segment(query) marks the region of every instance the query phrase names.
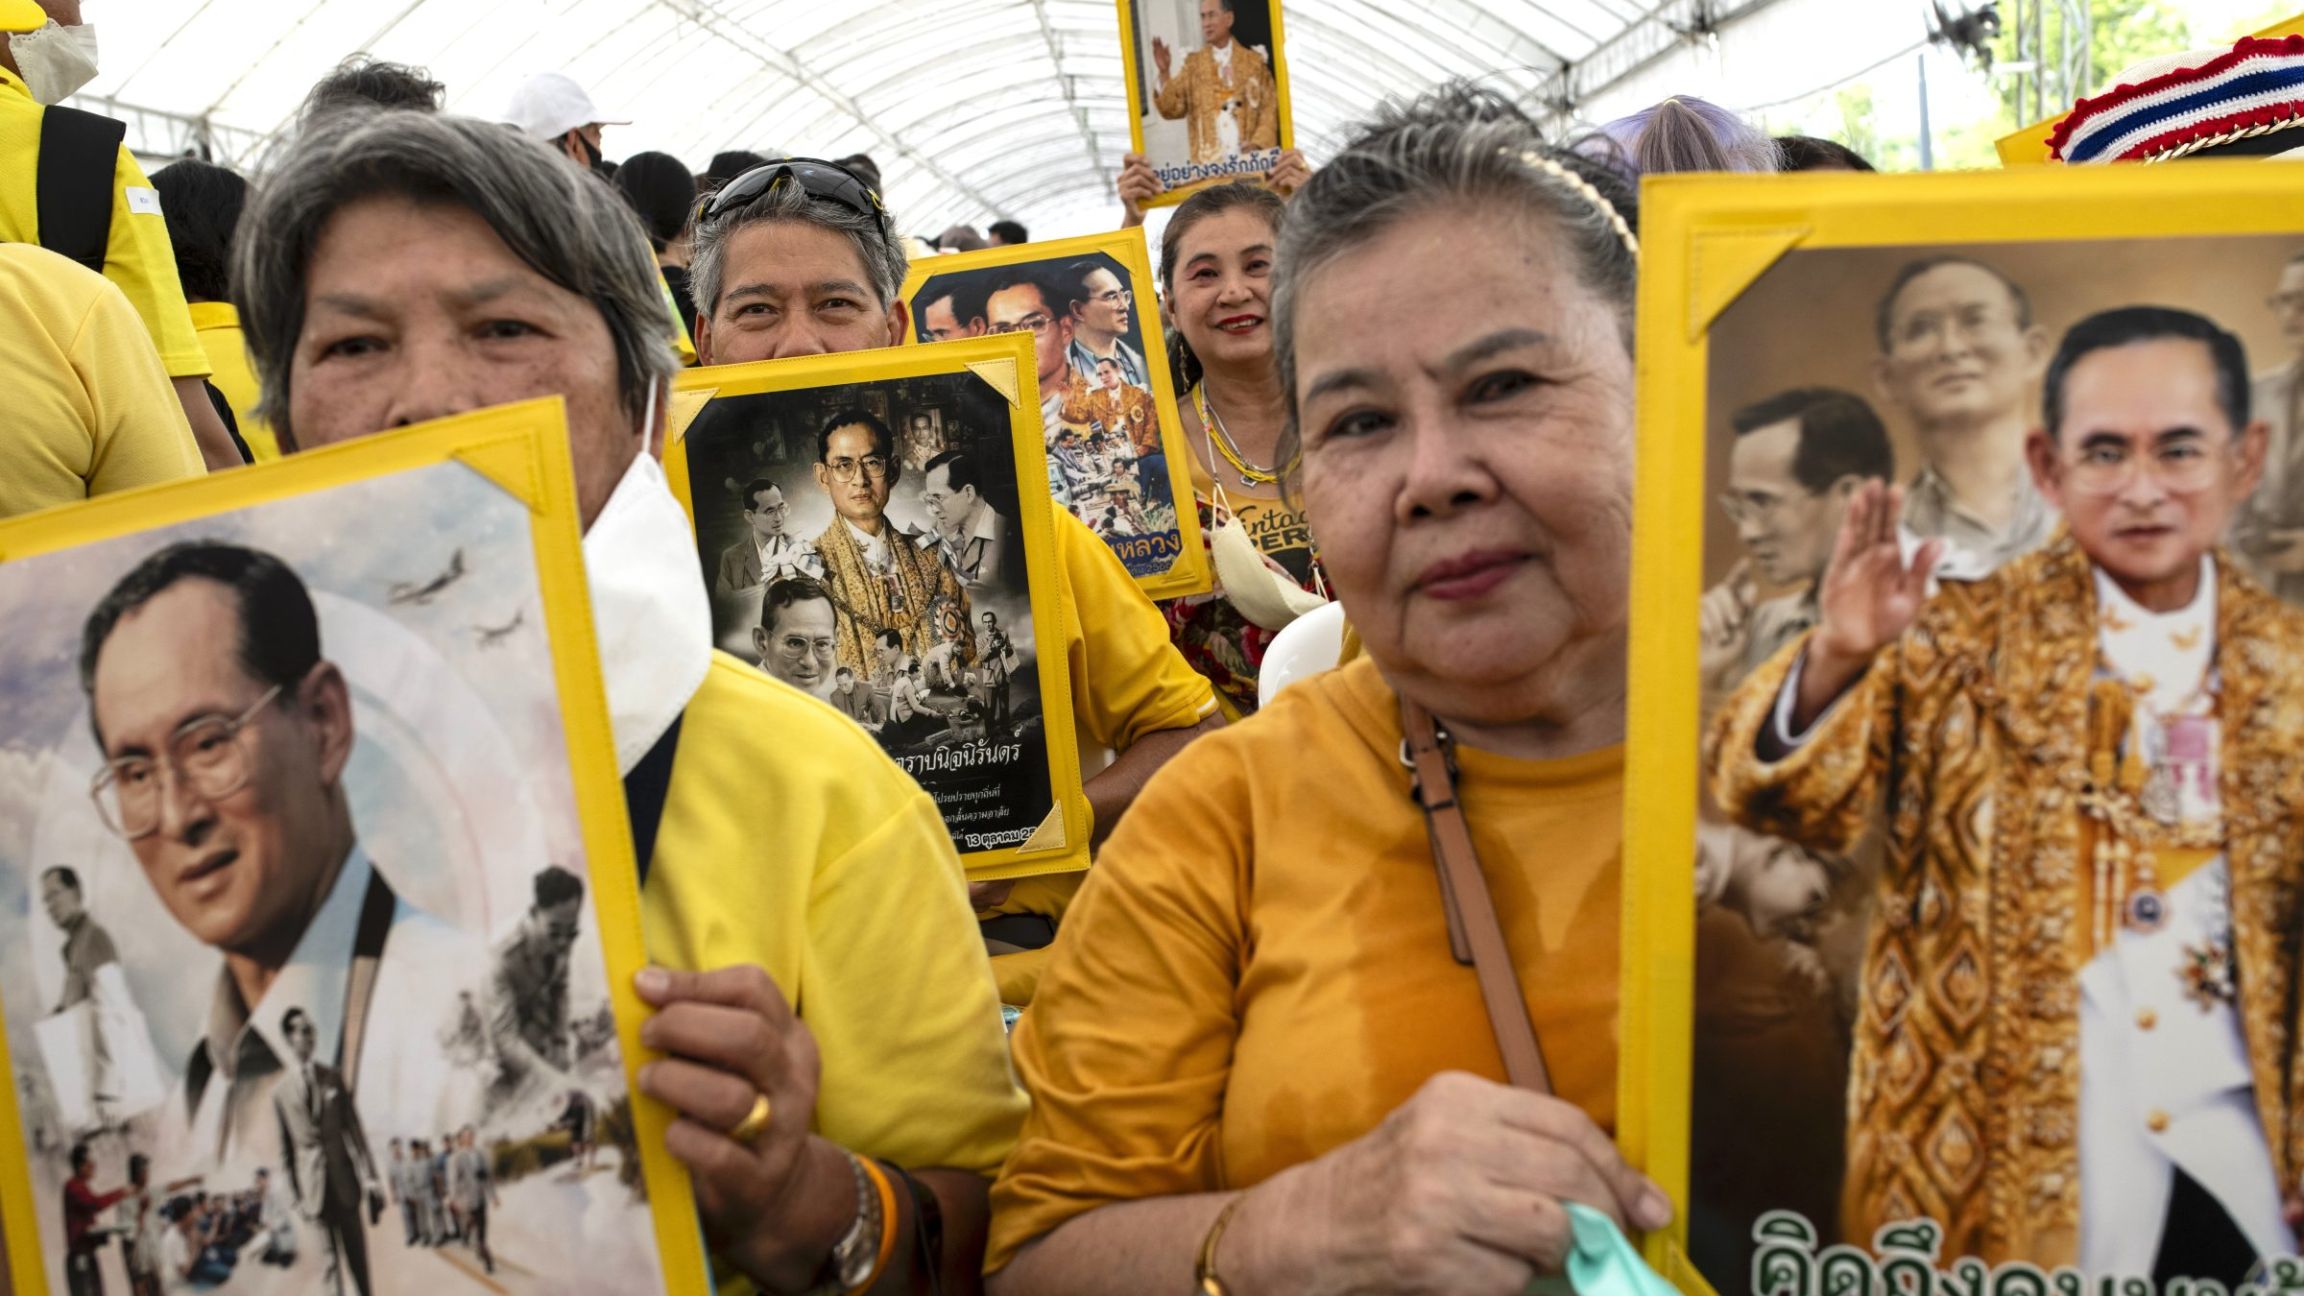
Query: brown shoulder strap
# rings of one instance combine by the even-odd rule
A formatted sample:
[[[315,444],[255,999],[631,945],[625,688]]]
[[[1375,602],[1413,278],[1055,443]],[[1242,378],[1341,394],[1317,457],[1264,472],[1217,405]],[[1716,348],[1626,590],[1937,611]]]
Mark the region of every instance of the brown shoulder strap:
[[[1426,818],[1457,961],[1473,965],[1509,1081],[1516,1086],[1547,1094],[1552,1092],[1547,1069],[1458,797],[1453,759],[1447,740],[1428,711],[1403,697],[1404,762],[1415,772],[1413,794]]]

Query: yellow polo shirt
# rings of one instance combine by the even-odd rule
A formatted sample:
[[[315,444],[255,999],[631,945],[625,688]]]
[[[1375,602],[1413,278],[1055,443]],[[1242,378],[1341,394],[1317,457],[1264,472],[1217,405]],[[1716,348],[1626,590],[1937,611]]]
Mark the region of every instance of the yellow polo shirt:
[[[116,162],[113,211],[104,274],[124,293],[147,330],[170,378],[205,377],[211,372],[207,355],[199,343],[185,302],[159,198],[126,146],[122,145]],[[46,110],[16,75],[0,67],[0,242],[38,243],[37,178],[42,118]]]
[[[838,711],[716,651],[704,683],[683,712],[672,775],[642,900],[648,956],[666,966],[699,970],[756,963],[774,980],[813,1035],[822,1065],[814,1131],[847,1149],[904,1165],[995,1173],[1012,1147],[1026,1105],[1010,1067],[994,984],[968,907],[961,866],[935,804],[861,729]]]
[[[199,476],[206,470],[179,402],[133,309],[117,287],[67,258],[27,243],[0,243],[0,387],[7,411],[0,418],[0,516],[12,516],[105,493]]]
[[[281,457],[275,432],[253,413],[260,397],[259,384],[247,357],[244,335],[234,306],[226,302],[195,302],[188,307],[199,341],[213,368],[210,379],[232,409],[240,433],[258,464]]]

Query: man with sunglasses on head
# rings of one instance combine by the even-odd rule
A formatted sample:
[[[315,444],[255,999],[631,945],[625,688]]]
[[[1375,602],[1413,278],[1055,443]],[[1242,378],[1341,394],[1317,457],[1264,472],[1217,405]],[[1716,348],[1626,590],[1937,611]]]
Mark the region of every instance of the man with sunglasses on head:
[[[433,1027],[449,1004],[430,984],[437,970],[478,953],[462,936],[399,898],[361,846],[343,777],[354,747],[354,714],[343,672],[322,655],[317,616],[302,580],[274,555],[232,544],[175,544],[152,554],[117,582],[86,619],[79,666],[94,734],[106,762],[91,791],[104,823],[126,843],[163,908],[193,937],[221,954],[202,1035],[185,1065],[183,1090],[155,1159],[163,1178],[285,1164],[270,1098],[298,1057],[287,1018],[301,1005],[320,1058],[346,1069],[381,1127],[431,1126],[441,1120],[441,1086],[421,1064],[438,1053]]]
[[[909,265],[880,200],[860,179],[829,163],[789,158],[740,176],[714,197],[697,220],[691,271],[698,304],[700,360],[706,364],[738,363],[899,345],[912,323],[900,293]],[[1172,647],[1164,619],[1106,545],[1068,512],[1058,508],[1053,522],[1063,618],[1044,645],[1068,654],[1073,707],[1085,770],[1099,770],[1084,784],[1098,842],[1108,835],[1146,780],[1196,735],[1221,725],[1213,690]],[[1054,388],[1058,415],[1071,384],[1071,329],[1065,294],[1026,268],[995,271],[986,286],[989,331],[1031,331],[1045,412]],[[1025,913],[1038,920],[1043,947],[997,965],[1004,1000],[1026,1003],[1056,923],[1080,881],[1075,875],[972,887],[981,915]]]
[[[651,1015],[640,1042],[663,1055],[640,1074],[640,1089],[677,1111],[663,1147],[688,1167],[722,1292],[906,1291],[975,1289],[986,1221],[987,1179],[1009,1152],[1025,1106],[1009,1068],[994,986],[969,917],[960,865],[935,803],[848,718],[713,647],[709,594],[688,521],[659,468],[672,368],[672,325],[646,242],[622,200],[534,140],[467,117],[404,114],[330,118],[301,133],[269,167],[244,215],[234,282],[269,414],[285,449],[315,448],[507,401],[558,396],[566,413],[604,691],[642,877],[642,925],[651,966],[636,981]],[[837,320],[841,309],[816,292],[803,312],[814,322]]]

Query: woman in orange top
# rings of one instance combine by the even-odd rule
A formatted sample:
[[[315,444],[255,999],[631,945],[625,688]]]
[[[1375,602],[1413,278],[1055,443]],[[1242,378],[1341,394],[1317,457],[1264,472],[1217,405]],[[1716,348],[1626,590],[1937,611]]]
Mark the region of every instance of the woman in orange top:
[[[1282,230],[1272,314],[1292,440],[1302,441],[1300,491],[1334,585],[1366,647],[1363,660],[1292,688],[1257,716],[1196,743],[1157,775],[1108,842],[1014,1043],[1034,1109],[998,1184],[989,1267],[996,1296],[1095,1293],[1429,1291],[1513,1296],[1563,1262],[1571,1201],[1641,1229],[1668,1222],[1670,1203],[1611,1146],[1616,1081],[1623,719],[1632,455],[1633,194],[1610,171],[1544,144],[1536,128],[1499,97],[1453,88],[1386,114],[1297,195]],[[1401,763],[1402,702],[1421,703],[1454,739],[1460,796],[1557,1096],[1509,1088],[1473,970],[1454,961],[1427,831]]]

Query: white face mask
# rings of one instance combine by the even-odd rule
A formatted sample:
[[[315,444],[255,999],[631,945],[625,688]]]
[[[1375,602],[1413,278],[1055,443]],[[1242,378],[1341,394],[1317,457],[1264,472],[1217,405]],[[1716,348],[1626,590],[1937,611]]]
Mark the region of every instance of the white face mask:
[[[688,520],[653,454],[657,387],[652,379],[644,406],[643,444],[582,540],[596,634],[620,768],[628,772],[650,749],[702,683],[710,663],[712,613]]]
[[[10,39],[10,50],[29,92],[40,104],[58,104],[90,83],[98,73],[98,36],[92,24],[63,27],[51,20],[35,32],[14,34]]]

